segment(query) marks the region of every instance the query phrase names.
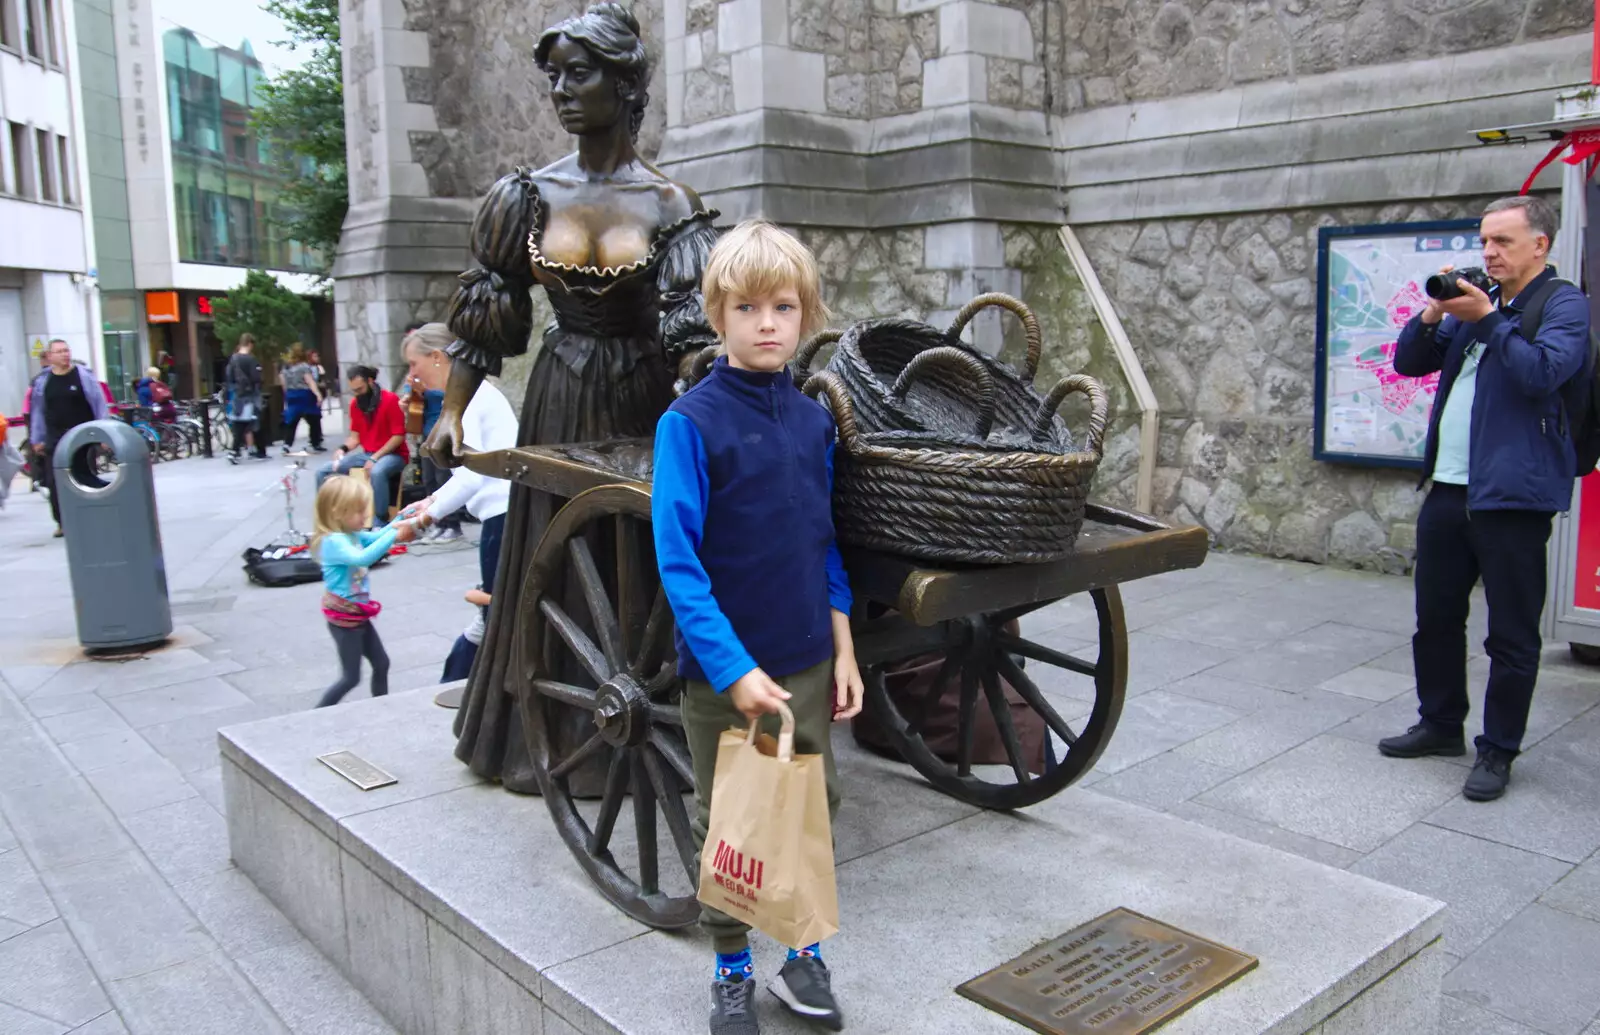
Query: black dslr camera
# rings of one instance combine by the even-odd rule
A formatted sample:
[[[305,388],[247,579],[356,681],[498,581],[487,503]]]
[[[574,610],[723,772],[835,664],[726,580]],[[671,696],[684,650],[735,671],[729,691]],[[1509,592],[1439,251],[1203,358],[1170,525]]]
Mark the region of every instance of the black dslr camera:
[[[1482,268],[1469,267],[1446,273],[1433,275],[1427,278],[1424,287],[1425,292],[1430,298],[1441,301],[1459,297],[1464,293],[1455,281],[1462,279],[1487,294],[1494,286],[1494,282]]]

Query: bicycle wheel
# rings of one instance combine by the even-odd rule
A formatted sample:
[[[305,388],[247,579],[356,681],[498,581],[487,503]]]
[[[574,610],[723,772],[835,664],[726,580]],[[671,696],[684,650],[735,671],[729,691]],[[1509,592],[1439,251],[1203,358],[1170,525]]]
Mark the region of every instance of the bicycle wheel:
[[[158,441],[158,451],[162,459],[172,461],[187,456],[187,441],[183,434],[175,427],[171,425],[162,425],[157,427]]]

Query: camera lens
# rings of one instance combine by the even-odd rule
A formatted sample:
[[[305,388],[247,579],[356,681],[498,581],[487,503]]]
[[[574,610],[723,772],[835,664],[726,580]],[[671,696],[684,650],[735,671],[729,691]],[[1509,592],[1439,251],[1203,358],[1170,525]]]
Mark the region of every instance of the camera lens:
[[[1437,300],[1445,300],[1459,296],[1463,294],[1457,284],[1457,273],[1437,274],[1428,277],[1424,285],[1424,291],[1431,298]]]

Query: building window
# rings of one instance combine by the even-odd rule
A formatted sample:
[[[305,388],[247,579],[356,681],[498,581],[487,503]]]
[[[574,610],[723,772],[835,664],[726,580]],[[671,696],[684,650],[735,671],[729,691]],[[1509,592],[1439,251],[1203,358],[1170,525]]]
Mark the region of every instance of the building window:
[[[40,34],[38,30],[38,11],[35,5],[36,0],[17,0],[21,23],[21,32],[26,53],[37,59],[42,59]]]
[[[58,200],[53,167],[54,162],[51,135],[48,130],[38,129],[34,131],[37,138],[36,157],[41,199],[48,202],[54,202]]]
[[[15,23],[16,15],[16,0],[0,0],[0,47],[15,51],[17,47],[18,29]]]
[[[60,181],[60,199],[63,204],[75,204],[78,200],[78,192],[76,186],[76,170],[71,160],[69,140],[64,136],[58,134],[55,139]]]
[[[53,65],[61,65],[61,60],[57,37],[55,0],[41,0],[41,17],[45,47],[44,58]]]
[[[10,178],[15,194],[21,197],[29,198],[33,197],[33,160],[29,134],[26,126],[12,122],[8,123],[11,148],[11,161]]]

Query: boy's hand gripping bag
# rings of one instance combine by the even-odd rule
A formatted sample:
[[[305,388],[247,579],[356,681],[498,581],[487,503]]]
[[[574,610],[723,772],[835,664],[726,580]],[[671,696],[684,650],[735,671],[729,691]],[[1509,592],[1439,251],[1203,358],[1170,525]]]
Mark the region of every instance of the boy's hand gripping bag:
[[[822,756],[793,754],[794,718],[787,706],[780,706],[781,730],[778,739],[757,732],[756,722],[747,731],[727,730],[720,735],[707,837],[702,851],[698,897],[702,903],[754,927],[788,947],[801,948],[828,938],[839,930],[833,844]]]

